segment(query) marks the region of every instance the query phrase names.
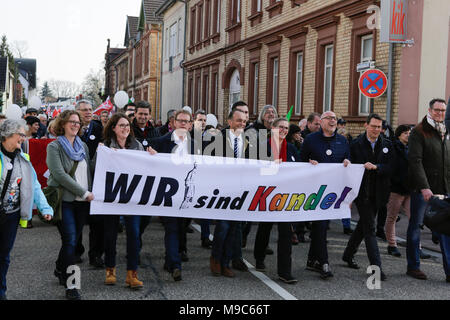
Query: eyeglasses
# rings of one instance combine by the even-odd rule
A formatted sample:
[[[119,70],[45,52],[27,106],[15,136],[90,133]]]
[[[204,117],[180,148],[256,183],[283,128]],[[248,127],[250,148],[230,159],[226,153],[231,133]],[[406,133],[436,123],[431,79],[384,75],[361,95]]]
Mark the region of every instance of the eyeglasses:
[[[70,123],[72,125],[77,126],[81,126],[81,122],[75,121],[68,121],[68,123]]]
[[[130,127],[130,124],[126,123],[128,124],[119,124],[118,127],[122,129],[129,127]]]
[[[190,120],[183,120],[177,119],[174,121],[176,121],[182,124],[187,124],[191,122]]]
[[[322,120],[325,119],[329,121],[335,120],[336,122],[337,118],[336,117],[328,116],[327,117],[323,117]]]
[[[15,133],[17,134],[22,138],[26,138],[26,134],[19,132]]]
[[[434,112],[439,113],[445,113],[446,111],[446,109],[432,109]]]

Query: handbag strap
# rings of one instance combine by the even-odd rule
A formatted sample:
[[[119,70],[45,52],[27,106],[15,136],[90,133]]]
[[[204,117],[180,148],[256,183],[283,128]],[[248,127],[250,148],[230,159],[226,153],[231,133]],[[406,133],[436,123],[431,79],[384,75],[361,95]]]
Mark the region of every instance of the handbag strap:
[[[0,202],[1,203],[3,203],[4,196],[5,196],[9,183],[10,182],[13,169],[12,167],[9,171],[8,169],[7,175],[5,179],[1,195]],[[12,164],[14,161],[13,159],[13,161]]]
[[[77,169],[79,161],[74,161],[74,164],[69,173],[69,174],[73,179],[74,174]]]

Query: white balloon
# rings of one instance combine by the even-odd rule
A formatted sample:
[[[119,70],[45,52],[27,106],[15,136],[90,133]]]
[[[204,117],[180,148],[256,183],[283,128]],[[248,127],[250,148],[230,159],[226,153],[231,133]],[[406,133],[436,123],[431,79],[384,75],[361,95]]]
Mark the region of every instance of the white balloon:
[[[8,106],[6,110],[5,115],[7,119],[15,120],[19,120],[22,119],[22,112],[21,108],[17,105],[15,104],[11,104],[13,105]]]
[[[206,121],[206,125],[211,125],[215,128],[217,127],[218,121],[215,115],[211,114],[208,114],[206,118],[207,118]]]
[[[183,110],[185,110],[192,114],[192,110],[191,107],[187,106],[185,106],[184,105]]]
[[[114,97],[114,102],[118,108],[122,108],[128,103],[129,99],[128,94],[124,91],[117,91]]]
[[[34,96],[30,98],[29,103],[28,103],[30,108],[34,108],[38,110],[41,108],[42,104],[40,97]]]

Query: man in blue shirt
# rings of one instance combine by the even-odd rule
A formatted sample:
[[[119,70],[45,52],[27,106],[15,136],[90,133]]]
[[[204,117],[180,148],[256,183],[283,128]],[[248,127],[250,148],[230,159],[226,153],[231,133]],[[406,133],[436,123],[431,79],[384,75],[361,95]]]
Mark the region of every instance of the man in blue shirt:
[[[334,112],[328,111],[321,115],[321,127],[319,131],[309,134],[306,138],[302,147],[301,158],[301,162],[309,162],[313,165],[320,163],[343,163],[346,168],[350,162],[350,151],[348,142],[346,138],[336,132],[337,124],[337,118]],[[333,276],[329,266],[328,259],[327,245],[326,242],[328,221],[314,221],[312,224],[310,249],[308,255],[307,270],[316,271],[320,272],[322,280]]]

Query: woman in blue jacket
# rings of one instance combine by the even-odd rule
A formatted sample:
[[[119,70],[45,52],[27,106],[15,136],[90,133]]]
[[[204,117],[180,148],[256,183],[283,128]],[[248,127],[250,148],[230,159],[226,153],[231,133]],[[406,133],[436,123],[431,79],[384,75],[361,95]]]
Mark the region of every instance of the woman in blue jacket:
[[[31,219],[33,204],[35,204],[46,220],[51,220],[53,214],[53,210],[48,204],[37,178],[35,171],[29,160],[29,156],[21,152],[20,146],[25,139],[25,121],[5,120],[0,126],[1,151],[0,152],[0,185],[1,195],[0,218],[0,300],[6,300],[6,276],[10,261],[10,253],[14,244],[17,232],[17,228],[20,222],[23,227],[26,227],[27,221]]]

